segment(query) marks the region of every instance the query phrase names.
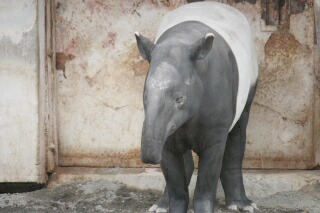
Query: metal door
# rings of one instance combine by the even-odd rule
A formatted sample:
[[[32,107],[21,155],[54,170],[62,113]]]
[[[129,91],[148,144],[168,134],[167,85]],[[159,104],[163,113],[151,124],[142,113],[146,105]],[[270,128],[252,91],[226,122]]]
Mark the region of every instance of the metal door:
[[[110,0],[100,1],[57,0],[56,11],[56,42],[58,77],[58,120],[59,166],[142,167],[139,156],[141,130],[143,119],[142,92],[148,64],[140,57],[135,43],[134,32],[138,31],[149,38],[154,38],[159,22],[164,14],[185,2],[181,1],[149,1],[133,0],[114,1]],[[246,15],[251,24],[259,55],[260,74],[257,94],[253,105],[248,129],[247,148],[244,165],[247,168],[263,168],[306,169],[315,166],[315,147],[318,143],[314,139],[314,130],[317,126],[314,105],[318,99],[318,90],[314,83],[316,78],[314,74],[315,65],[314,58],[315,53],[314,42],[314,19],[313,6],[305,2],[301,10],[291,10],[292,6],[286,4],[278,9],[280,19],[267,21],[268,11],[264,1],[245,1],[241,3],[227,1]]]

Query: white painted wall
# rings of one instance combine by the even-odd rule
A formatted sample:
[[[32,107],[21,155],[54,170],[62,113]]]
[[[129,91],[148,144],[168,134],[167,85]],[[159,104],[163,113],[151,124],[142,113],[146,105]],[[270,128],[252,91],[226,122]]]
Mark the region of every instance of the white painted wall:
[[[44,31],[44,27],[39,27],[39,23],[43,23],[44,17],[44,1],[30,0],[21,0],[17,1],[5,0],[0,0],[0,182],[36,182],[43,183],[46,179],[45,172],[44,145],[40,146],[39,133],[39,97],[38,93],[39,77],[39,41],[44,40],[44,37],[39,37],[39,32]]]

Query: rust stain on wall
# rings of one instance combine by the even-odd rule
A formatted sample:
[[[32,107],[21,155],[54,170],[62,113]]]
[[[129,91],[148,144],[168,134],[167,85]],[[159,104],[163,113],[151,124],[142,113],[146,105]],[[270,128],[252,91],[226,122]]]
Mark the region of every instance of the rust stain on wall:
[[[124,55],[123,54],[123,59],[121,65],[127,70],[132,70],[134,74],[134,76],[146,76],[147,73],[149,68],[149,63],[141,57],[140,56],[138,49],[135,43],[128,45],[128,49]]]
[[[314,166],[314,161],[309,159],[300,159],[302,158],[296,159],[289,158],[275,157],[261,157],[257,156],[259,157],[245,157],[243,163],[243,168],[248,168],[253,169],[251,168],[280,169],[285,169],[283,168],[290,169],[312,169]]]
[[[109,32],[107,36],[106,40],[103,41],[102,46],[104,48],[114,48],[115,46],[116,41],[117,37],[117,33],[115,32]]]
[[[76,57],[74,55],[70,54],[66,55],[65,53],[57,52],[56,55],[56,69],[58,70],[62,70],[63,74],[63,75],[66,79],[65,67],[67,62],[72,60]]]
[[[78,154],[63,154],[59,160],[60,164],[64,164],[64,161],[67,161],[69,166],[74,166],[97,167],[146,167],[144,166],[150,167],[150,165],[143,164],[140,159],[140,149],[134,149],[129,151],[117,152],[111,151],[109,150],[104,153],[98,154],[94,153]]]
[[[292,55],[297,53],[298,49],[301,45],[295,38],[291,33],[286,32],[280,33],[282,32],[274,32],[270,37],[265,46],[265,53],[267,62],[270,58],[279,58],[282,60],[289,60],[292,56]]]

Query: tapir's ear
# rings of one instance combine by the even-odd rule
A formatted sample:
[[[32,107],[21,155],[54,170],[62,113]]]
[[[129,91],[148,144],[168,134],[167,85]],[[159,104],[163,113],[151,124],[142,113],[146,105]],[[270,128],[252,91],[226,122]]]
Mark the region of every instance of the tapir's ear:
[[[204,59],[210,51],[211,50],[214,38],[214,34],[213,33],[209,33],[203,38],[202,38],[196,42],[196,43],[192,45],[190,49],[191,53],[191,57],[194,59],[199,60]]]
[[[144,59],[149,61],[150,63],[151,55],[151,54],[155,46],[149,39],[141,35],[137,32],[135,32],[135,35],[137,43],[138,48],[141,55]]]

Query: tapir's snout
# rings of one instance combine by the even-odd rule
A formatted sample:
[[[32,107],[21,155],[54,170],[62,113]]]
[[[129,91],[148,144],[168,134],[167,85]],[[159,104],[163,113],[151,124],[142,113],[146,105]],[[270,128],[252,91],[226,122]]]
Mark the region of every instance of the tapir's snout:
[[[161,160],[162,146],[162,141],[149,138],[143,136],[142,138],[141,145],[141,156],[140,156],[143,163],[154,164],[160,164]]]
[[[155,155],[157,156],[147,153],[141,152],[141,159],[143,163],[150,164],[160,164],[161,160],[161,155]]]

